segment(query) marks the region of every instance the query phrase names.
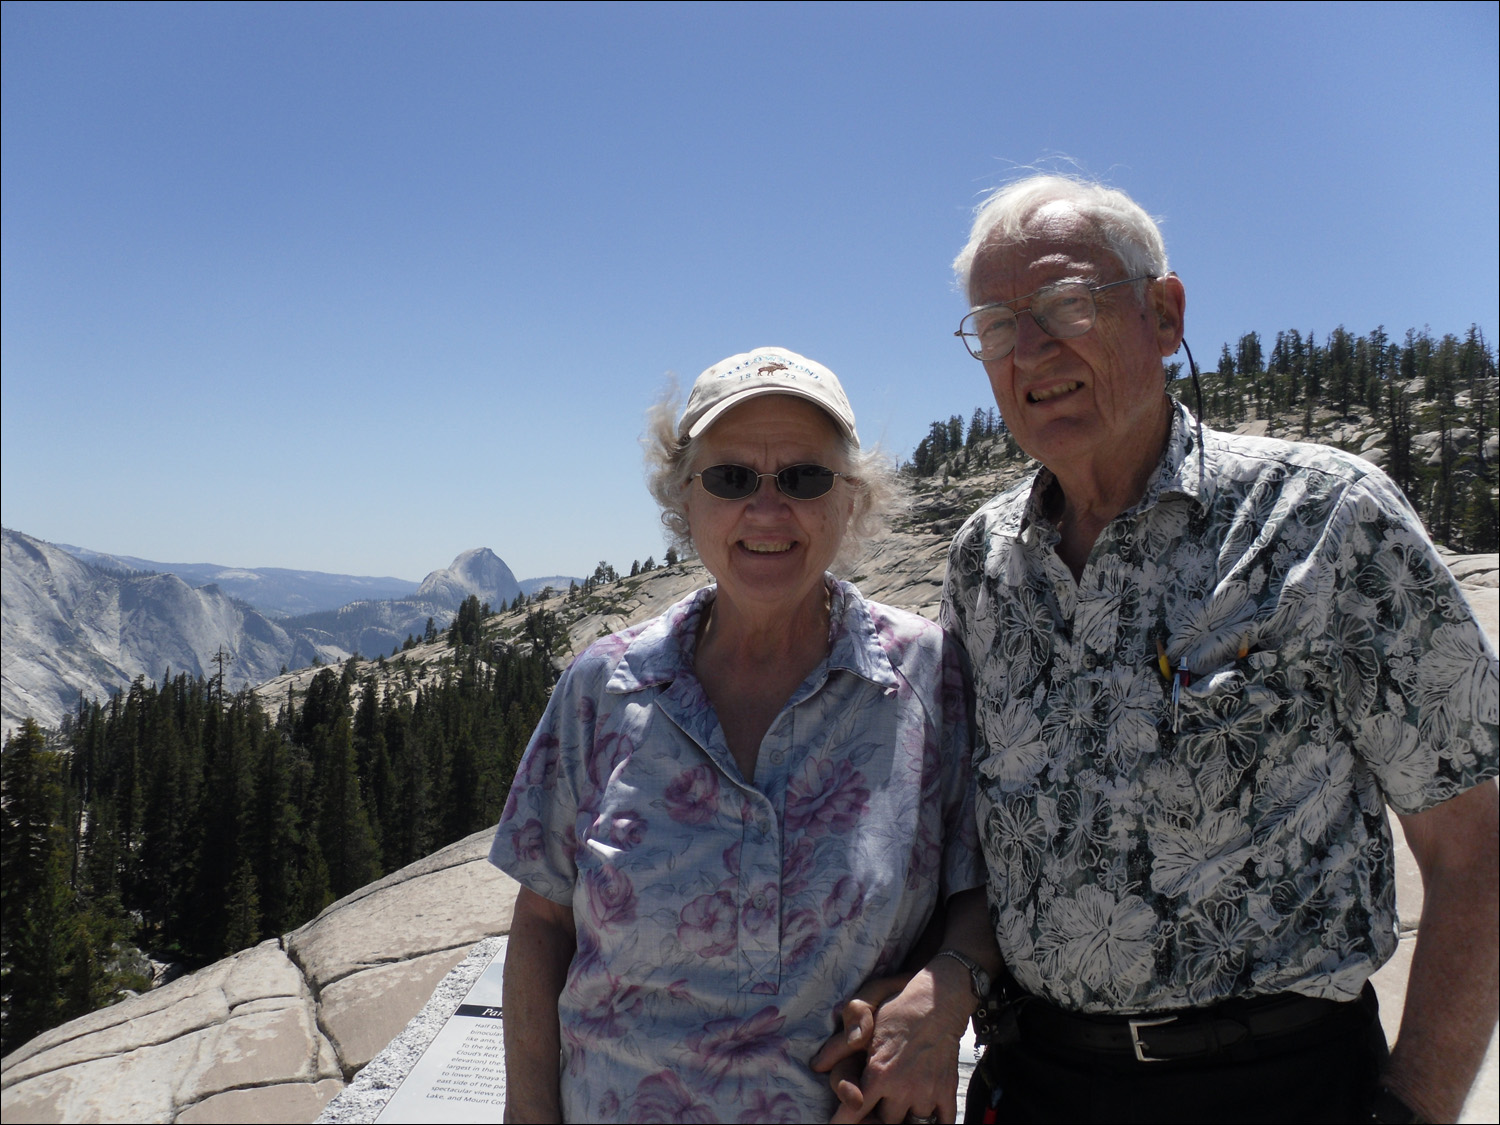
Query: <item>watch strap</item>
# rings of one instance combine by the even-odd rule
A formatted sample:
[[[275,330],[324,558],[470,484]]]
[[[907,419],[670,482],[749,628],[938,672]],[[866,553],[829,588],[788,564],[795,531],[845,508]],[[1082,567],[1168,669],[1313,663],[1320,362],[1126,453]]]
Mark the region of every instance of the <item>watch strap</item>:
[[[935,957],[951,957],[965,967],[969,971],[973,996],[982,1003],[990,994],[991,980],[989,973],[973,959],[957,949],[947,948],[940,951]]]

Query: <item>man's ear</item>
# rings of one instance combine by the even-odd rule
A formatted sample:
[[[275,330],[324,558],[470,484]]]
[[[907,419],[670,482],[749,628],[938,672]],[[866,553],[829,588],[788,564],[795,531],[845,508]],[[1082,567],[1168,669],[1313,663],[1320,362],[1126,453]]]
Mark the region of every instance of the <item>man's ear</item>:
[[[1150,290],[1153,309],[1157,319],[1157,331],[1160,354],[1164,357],[1172,355],[1179,349],[1184,335],[1185,289],[1179,277],[1174,273],[1169,273],[1152,284]]]

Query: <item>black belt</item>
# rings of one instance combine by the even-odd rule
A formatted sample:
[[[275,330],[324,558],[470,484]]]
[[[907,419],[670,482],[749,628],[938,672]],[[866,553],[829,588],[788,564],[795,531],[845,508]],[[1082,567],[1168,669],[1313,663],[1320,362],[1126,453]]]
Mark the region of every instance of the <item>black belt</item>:
[[[1140,1063],[1168,1062],[1204,1057],[1309,1030],[1357,1007],[1362,1001],[1339,1002],[1286,992],[1267,997],[1231,1000],[1210,1008],[1141,1013],[1133,1016],[1086,1015],[1064,1011],[1033,997],[1023,1003],[1017,1014],[1022,1036],[1051,1046],[1133,1058]]]

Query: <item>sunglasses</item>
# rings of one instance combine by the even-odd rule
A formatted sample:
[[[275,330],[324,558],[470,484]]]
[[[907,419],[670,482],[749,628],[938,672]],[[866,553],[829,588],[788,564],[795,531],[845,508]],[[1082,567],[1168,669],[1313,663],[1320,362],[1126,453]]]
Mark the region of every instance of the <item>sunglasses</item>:
[[[811,500],[827,494],[833,486],[835,479],[843,475],[823,466],[808,464],[793,465],[774,473],[758,473],[747,466],[724,464],[709,467],[698,473],[694,473],[690,479],[698,479],[709,494],[725,500],[740,500],[755,495],[763,478],[773,478],[781,494],[796,500]]]

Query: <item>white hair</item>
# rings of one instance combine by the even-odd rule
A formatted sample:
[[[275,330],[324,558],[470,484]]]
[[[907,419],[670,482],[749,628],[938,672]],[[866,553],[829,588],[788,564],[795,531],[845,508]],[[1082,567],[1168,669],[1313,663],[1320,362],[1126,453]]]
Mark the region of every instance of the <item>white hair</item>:
[[[670,544],[682,552],[694,552],[691,533],[686,514],[686,490],[690,486],[695,439],[680,437],[676,421],[681,409],[677,388],[672,385],[648,411],[646,431],[642,438],[648,488],[661,509],[661,518]],[[886,533],[892,520],[906,508],[907,498],[892,459],[878,446],[865,450],[835,427],[844,464],[843,483],[854,491],[852,511],[833,569],[840,572],[858,559],[870,542]]]
[[[1166,248],[1156,221],[1122,191],[1077,177],[1050,173],[1031,175],[1007,184],[991,193],[977,206],[968,241],[952,263],[959,285],[967,298],[974,261],[980,249],[990,242],[1017,243],[1027,240],[1027,225],[1036,212],[1054,202],[1070,203],[1095,230],[1102,246],[1115,255],[1129,275],[1163,276],[1169,271]]]

